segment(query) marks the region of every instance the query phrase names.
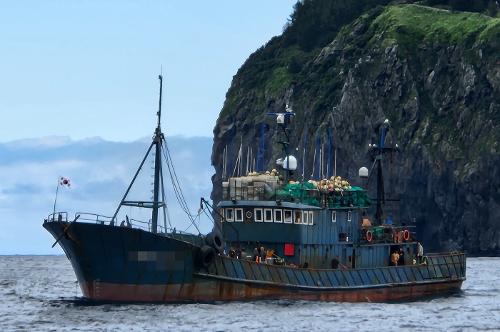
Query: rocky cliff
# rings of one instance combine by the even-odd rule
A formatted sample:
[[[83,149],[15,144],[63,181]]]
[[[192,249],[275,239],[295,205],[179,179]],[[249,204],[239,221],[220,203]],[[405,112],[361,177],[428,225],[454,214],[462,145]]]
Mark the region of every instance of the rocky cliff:
[[[375,142],[379,126],[386,117],[391,121],[391,142],[397,142],[401,150],[386,163],[386,181],[388,196],[401,199],[391,211],[398,217],[415,224],[428,250],[450,250],[463,249],[474,255],[499,255],[500,248],[500,19],[480,13],[464,12],[398,2],[360,0],[351,5],[338,1],[309,0],[299,3],[282,35],[274,38],[250,56],[234,77],[215,128],[212,161],[217,173],[212,178],[213,185],[212,198],[219,201],[223,151],[227,146],[229,159],[235,159],[242,141],[244,149],[251,148],[255,157],[262,136],[265,141],[265,159],[267,169],[273,168],[275,159],[280,155],[279,147],[273,144],[273,119],[267,116],[268,112],[284,110],[285,103],[289,103],[297,114],[291,128],[293,133],[292,146],[299,149],[296,154],[301,163],[304,150],[305,177],[312,173],[315,145],[318,136],[324,142],[330,131],[337,154],[337,174],[361,183],[356,179],[359,167],[372,165],[368,155],[368,144]]]

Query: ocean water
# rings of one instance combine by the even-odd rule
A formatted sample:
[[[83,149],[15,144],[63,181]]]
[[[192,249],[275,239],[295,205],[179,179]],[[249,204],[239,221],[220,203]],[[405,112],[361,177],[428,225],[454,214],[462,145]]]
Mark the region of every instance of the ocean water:
[[[407,303],[336,303],[293,301],[265,301],[207,304],[185,304],[165,305],[153,304],[113,305],[109,304],[91,305],[81,299],[81,294],[70,264],[64,256],[0,256],[0,331],[195,331],[391,331],[395,330],[412,331],[465,331],[488,330],[500,331],[500,258],[468,258],[467,279],[459,295]]]

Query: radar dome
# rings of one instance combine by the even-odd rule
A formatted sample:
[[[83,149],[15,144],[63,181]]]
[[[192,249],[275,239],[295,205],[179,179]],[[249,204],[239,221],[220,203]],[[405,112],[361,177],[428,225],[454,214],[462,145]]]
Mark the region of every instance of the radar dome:
[[[362,178],[367,178],[368,176],[368,169],[365,167],[361,167],[359,170],[359,177]]]
[[[284,158],[282,166],[284,170],[292,170],[292,171],[297,169],[297,159],[293,156],[291,155]]]

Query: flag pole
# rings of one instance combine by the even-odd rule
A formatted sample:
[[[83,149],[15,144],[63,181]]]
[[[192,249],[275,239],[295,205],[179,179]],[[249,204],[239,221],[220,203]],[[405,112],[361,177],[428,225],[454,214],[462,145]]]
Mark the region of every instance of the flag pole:
[[[57,180],[57,185],[56,190],[54,203],[53,208],[53,218],[55,218],[56,206],[57,199],[58,195],[58,191],[60,183],[60,177],[58,177]]]

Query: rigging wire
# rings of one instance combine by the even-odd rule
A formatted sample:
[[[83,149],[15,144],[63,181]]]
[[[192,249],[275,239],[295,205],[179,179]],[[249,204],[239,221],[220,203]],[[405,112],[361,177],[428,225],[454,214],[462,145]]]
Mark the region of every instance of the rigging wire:
[[[187,232],[192,225],[193,227],[193,224],[198,231],[199,233],[199,230],[196,223],[196,219],[198,219],[198,226],[201,221],[201,219],[200,217],[203,210],[204,209],[200,210],[199,209],[198,213],[195,217],[193,221],[183,232]]]
[[[160,168],[161,188],[162,193],[163,209],[164,225],[165,231],[166,233],[167,227],[167,221],[170,229],[172,226],[169,212],[168,208],[167,199],[165,193],[164,181],[163,176],[163,170],[164,169]]]
[[[215,221],[212,216],[208,213],[207,213],[206,209],[201,210],[203,211],[203,212],[208,218],[210,220],[213,222],[215,222]]]
[[[168,146],[167,146],[166,142],[162,146],[162,152],[164,156],[171,181],[174,194],[178,203],[183,211],[188,217],[191,221],[191,225],[187,228],[189,229],[192,224],[200,234],[201,233],[196,223],[196,219],[199,215],[194,215],[190,212],[189,207],[182,191],[182,187],[179,182],[178,177],[176,173]]]

